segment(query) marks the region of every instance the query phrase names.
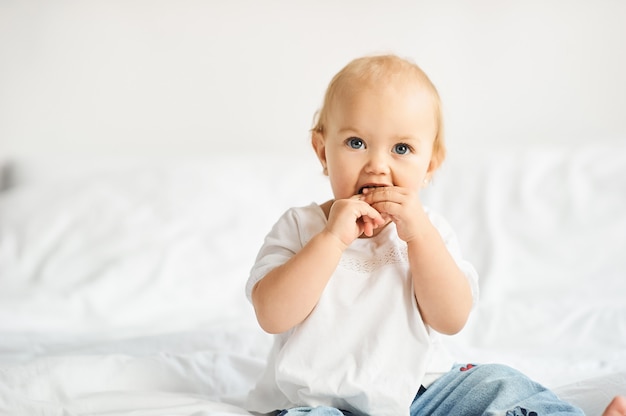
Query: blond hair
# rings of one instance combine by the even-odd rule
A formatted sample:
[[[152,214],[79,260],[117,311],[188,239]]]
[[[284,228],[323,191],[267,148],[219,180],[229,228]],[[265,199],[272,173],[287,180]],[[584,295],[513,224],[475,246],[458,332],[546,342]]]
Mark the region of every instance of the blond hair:
[[[403,82],[414,82],[425,88],[430,94],[433,100],[437,129],[433,144],[431,166],[434,171],[444,160],[446,152],[444,137],[441,102],[437,89],[420,67],[408,60],[394,55],[377,55],[363,57],[355,59],[349,63],[335,75],[329,84],[325,94],[322,106],[315,114],[314,125],[310,132],[325,135],[327,123],[336,97],[350,91],[351,88],[360,88],[382,82],[398,81]]]

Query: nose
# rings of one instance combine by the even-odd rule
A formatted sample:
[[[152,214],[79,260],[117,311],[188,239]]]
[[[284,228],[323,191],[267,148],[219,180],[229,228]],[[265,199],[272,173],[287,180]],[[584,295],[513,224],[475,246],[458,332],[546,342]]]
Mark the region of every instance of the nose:
[[[369,151],[367,161],[365,167],[365,172],[369,174],[375,175],[379,175],[388,174],[390,171],[389,163],[388,159],[388,155],[381,151]]]

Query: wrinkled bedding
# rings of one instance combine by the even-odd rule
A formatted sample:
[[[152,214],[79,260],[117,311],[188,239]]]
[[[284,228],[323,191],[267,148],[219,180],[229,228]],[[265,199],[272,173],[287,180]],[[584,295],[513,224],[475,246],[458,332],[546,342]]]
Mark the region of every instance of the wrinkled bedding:
[[[285,208],[330,199],[330,189],[313,155],[297,156],[232,154],[198,158],[160,159],[115,158],[80,160],[40,158],[8,158],[0,199],[0,415],[246,415],[243,401],[263,368],[272,339],[255,325],[253,310],[242,293],[247,274],[265,234]],[[481,300],[464,332],[446,340],[459,362],[501,362],[516,367],[585,409],[589,415],[596,415],[614,394],[626,394],[626,145],[618,142],[612,145],[565,148],[499,149],[451,154],[424,195],[425,202],[445,216],[457,232],[466,257],[474,263],[481,277]]]

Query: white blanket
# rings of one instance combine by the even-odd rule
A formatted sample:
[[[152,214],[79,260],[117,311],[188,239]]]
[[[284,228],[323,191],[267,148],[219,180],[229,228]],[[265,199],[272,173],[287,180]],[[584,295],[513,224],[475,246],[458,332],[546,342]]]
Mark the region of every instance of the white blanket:
[[[0,415],[247,415],[241,404],[259,375],[272,339],[258,328],[242,287],[264,235],[285,208],[331,198],[329,187],[312,154],[308,157],[253,155],[222,155],[201,159],[139,160],[135,159],[77,160],[16,159],[11,166],[10,187],[0,193]],[[583,407],[589,415],[597,415],[613,395],[626,393],[626,150],[625,144],[604,147],[507,149],[451,155],[423,197],[436,210],[443,213],[457,231],[462,247],[481,275],[481,301],[465,330],[448,342],[460,362],[501,362],[514,366]]]

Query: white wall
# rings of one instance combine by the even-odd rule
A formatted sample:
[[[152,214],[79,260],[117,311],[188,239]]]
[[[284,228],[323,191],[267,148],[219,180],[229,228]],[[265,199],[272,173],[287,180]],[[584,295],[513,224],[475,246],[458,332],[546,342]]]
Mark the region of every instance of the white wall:
[[[192,0],[37,1],[0,0],[0,151],[6,154],[71,153],[181,154],[268,148],[278,151],[308,150],[307,131],[330,77],[351,59],[365,53],[392,52],[415,59],[430,75],[443,96],[449,144],[454,148],[486,146],[495,141],[507,145],[546,141],[559,144],[589,140],[626,139],[626,1],[524,0],[341,1],[323,0],[208,1]]]

